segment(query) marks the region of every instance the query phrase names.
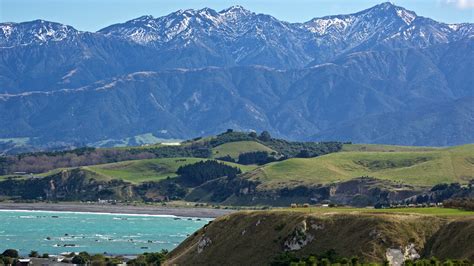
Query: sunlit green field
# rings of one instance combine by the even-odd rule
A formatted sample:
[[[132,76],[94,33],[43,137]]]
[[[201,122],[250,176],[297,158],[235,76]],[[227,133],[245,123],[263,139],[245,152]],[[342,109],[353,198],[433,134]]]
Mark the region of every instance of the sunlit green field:
[[[155,159],[137,160],[106,164],[82,167],[84,169],[96,173],[104,178],[111,179],[120,179],[134,183],[138,183],[148,181],[155,181],[176,176],[176,172],[180,166],[196,163],[207,159],[195,158],[161,158],[159,159]],[[253,170],[256,166],[247,166],[226,162],[222,162],[235,167],[239,167],[243,172]]]
[[[350,151],[334,153],[314,158],[297,158],[269,164],[248,175],[252,178],[261,180],[270,184],[291,181],[321,183],[321,184],[347,180],[357,177],[368,176],[419,186],[430,186],[441,183],[449,183],[454,182],[467,183],[474,178],[474,144],[441,149],[386,152],[382,151],[377,152],[369,151]]]
[[[435,147],[413,146],[388,145],[378,144],[344,144],[342,150],[342,151],[346,151],[350,152],[354,151],[365,152],[400,152],[421,151],[432,151],[442,149],[442,148]]]

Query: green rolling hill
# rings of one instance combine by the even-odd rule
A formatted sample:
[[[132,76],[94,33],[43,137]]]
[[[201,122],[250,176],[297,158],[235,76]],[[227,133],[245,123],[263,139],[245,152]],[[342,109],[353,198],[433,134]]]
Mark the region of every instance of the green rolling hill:
[[[238,159],[239,155],[243,153],[259,151],[264,151],[270,154],[276,151],[258,142],[254,141],[238,141],[236,142],[231,142],[220,145],[212,149],[213,157],[216,158],[222,157],[228,155],[234,159]]]
[[[52,153],[38,153],[6,158],[3,162],[3,172],[8,174],[0,177],[0,196],[30,199],[45,198],[56,200],[93,200],[97,198],[107,198],[125,200],[161,201],[170,199],[197,202],[209,202],[227,205],[260,205],[287,206],[291,203],[326,202],[355,206],[371,206],[393,202],[441,202],[451,197],[471,197],[474,190],[468,184],[474,181],[474,144],[444,148],[336,143],[332,142],[295,142],[279,139],[258,137],[247,133],[230,131],[213,137],[199,138],[183,142],[178,146],[157,145],[125,148],[85,149]],[[229,176],[213,164],[191,166],[192,171],[178,178],[177,170],[182,166],[191,165],[203,161],[221,158],[237,160],[240,154],[258,151],[266,152],[271,159],[266,161],[250,160],[244,161],[252,166],[218,160],[227,165],[240,168],[242,174]]]
[[[166,158],[154,159],[136,160],[113,163],[82,167],[82,169],[95,173],[99,177],[103,179],[119,179],[133,183],[139,183],[149,181],[158,181],[170,177],[175,177],[177,169],[182,166],[206,160],[201,158],[193,158],[188,157],[184,158]],[[222,162],[231,166],[238,167],[244,172],[252,170],[256,168],[256,166],[246,166],[228,162]]]
[[[271,163],[245,174],[248,178],[261,181],[268,187],[286,185],[293,182],[324,184],[334,182],[343,181],[362,176],[369,176],[417,186],[431,186],[441,183],[447,183],[458,182],[462,184],[467,183],[474,178],[474,144],[447,148],[424,148],[374,145],[345,145],[344,151],[313,158],[294,158],[283,161]]]

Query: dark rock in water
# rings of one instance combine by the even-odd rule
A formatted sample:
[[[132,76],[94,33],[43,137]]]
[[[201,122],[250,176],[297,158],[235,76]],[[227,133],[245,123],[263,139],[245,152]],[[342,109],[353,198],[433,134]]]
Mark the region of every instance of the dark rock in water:
[[[141,249],[148,249],[148,247],[141,247]]]
[[[48,236],[47,238],[46,236],[46,240],[51,240],[51,237]]]
[[[146,241],[149,243],[153,243],[153,241],[151,240]]]
[[[50,216],[53,218],[60,218],[57,216]]]
[[[73,244],[64,244],[63,247],[74,247],[77,245]]]

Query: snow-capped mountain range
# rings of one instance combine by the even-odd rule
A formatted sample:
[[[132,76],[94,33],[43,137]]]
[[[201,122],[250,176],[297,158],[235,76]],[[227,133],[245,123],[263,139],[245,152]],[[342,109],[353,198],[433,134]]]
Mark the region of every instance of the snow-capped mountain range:
[[[258,14],[237,5],[217,12],[211,8],[180,10],[162,17],[143,16],[126,22],[112,25],[95,32],[84,32],[62,24],[40,20],[21,23],[0,23],[0,138],[29,137],[51,141],[95,142],[105,139],[124,138],[151,132],[157,137],[182,138],[215,133],[226,128],[268,130],[279,136],[296,139],[320,139],[335,136],[342,140],[401,144],[450,145],[474,141],[474,112],[469,103],[472,98],[474,50],[474,23],[447,24],[435,21],[390,3],[383,3],[353,14],[321,17],[302,23],[289,23],[265,14]],[[395,135],[388,118],[397,117],[404,121],[397,129],[403,132]],[[443,110],[435,110],[430,106],[442,102]],[[421,136],[433,134],[428,140]],[[439,136],[433,132],[445,132]]]
[[[35,21],[20,23],[0,23],[0,47],[4,48],[22,45],[30,45],[69,40],[76,38],[81,33],[72,27],[58,23],[41,20],[35,20]]]
[[[138,44],[163,49],[180,49],[190,46],[194,46],[222,53],[228,52],[237,63],[258,64],[250,59],[271,49],[289,50],[289,54],[302,60],[290,64],[291,67],[302,67],[326,49],[331,56],[341,52],[379,46],[412,47],[424,47],[435,44],[446,43],[451,41],[474,36],[474,29],[472,23],[446,24],[419,16],[415,13],[387,2],[354,14],[330,16],[313,19],[304,23],[290,23],[279,20],[269,15],[255,13],[245,9],[241,6],[233,6],[218,12],[210,8],[179,10],[163,17],[143,16],[123,23],[111,25],[93,34],[76,30],[72,27],[57,23],[40,20],[22,23],[0,23],[0,47],[8,47],[32,44],[42,44],[51,42],[72,41],[86,34],[93,36],[110,36],[131,41]],[[288,64],[279,64],[281,68]]]

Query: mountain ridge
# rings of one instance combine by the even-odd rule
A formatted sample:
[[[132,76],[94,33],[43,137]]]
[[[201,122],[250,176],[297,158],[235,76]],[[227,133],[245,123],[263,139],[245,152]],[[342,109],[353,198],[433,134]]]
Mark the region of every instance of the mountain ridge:
[[[0,23],[0,138],[28,137],[37,139],[41,142],[66,141],[89,143],[110,139],[121,139],[149,133],[161,138],[186,138],[215,133],[230,128],[242,130],[268,130],[274,135],[291,139],[306,139],[336,136],[357,142],[373,142],[383,140],[390,144],[453,145],[471,142],[473,133],[468,126],[473,116],[472,109],[461,107],[450,113],[458,102],[469,102],[472,96],[473,41],[474,28],[472,23],[450,24],[440,23],[389,3],[383,3],[357,13],[316,18],[303,23],[289,23],[264,14],[257,14],[238,5],[217,12],[209,8],[180,10],[161,17],[144,16],[107,27],[96,32],[83,32],[61,24],[39,20],[22,23]],[[392,137],[384,138],[379,134],[388,128],[382,117],[389,113],[396,117],[413,110],[427,110],[425,106],[438,105],[444,109],[428,124],[411,115],[400,135],[417,136],[426,131],[422,125],[435,125],[434,132],[449,123],[457,122],[446,127],[462,136],[450,140],[448,132],[443,136],[432,135],[433,139]],[[377,127],[368,132],[371,117],[378,120]],[[357,121],[363,121],[365,130],[357,129]]]

